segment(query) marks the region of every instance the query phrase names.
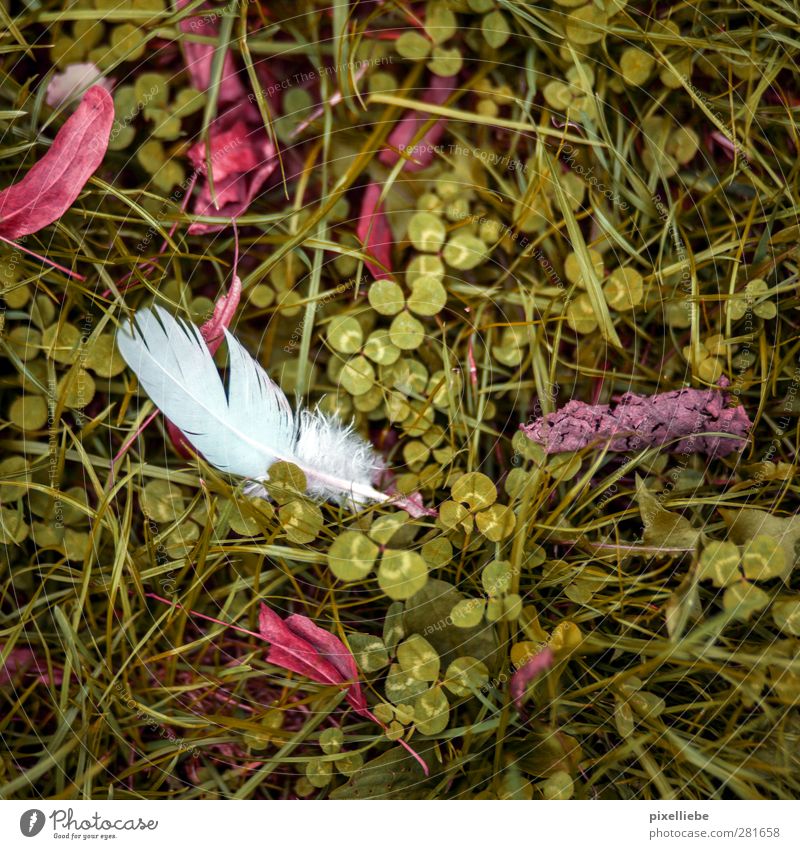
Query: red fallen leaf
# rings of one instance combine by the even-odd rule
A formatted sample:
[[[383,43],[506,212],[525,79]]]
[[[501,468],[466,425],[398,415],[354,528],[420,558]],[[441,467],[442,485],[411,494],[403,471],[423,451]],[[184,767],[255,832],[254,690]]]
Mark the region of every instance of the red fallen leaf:
[[[577,451],[596,444],[613,452],[625,452],[660,446],[673,453],[704,453],[711,457],[721,457],[743,449],[752,424],[742,405],[729,408],[727,393],[718,389],[703,390],[681,389],[647,397],[629,393],[623,394],[614,408],[609,404],[593,405],[571,400],[562,409],[519,427],[529,438],[543,445],[548,453]]]
[[[468,355],[468,368],[471,382],[474,388],[477,390],[478,384],[478,370],[474,354],[473,335],[470,334],[467,353]]]
[[[279,165],[274,145],[268,138],[262,125],[248,125],[245,121],[236,120],[225,130],[224,123],[216,122],[210,128],[210,155],[214,192],[213,199],[209,182],[203,181],[193,206],[193,212],[198,215],[229,218],[234,220],[246,211],[267,179]],[[187,153],[198,174],[205,176],[207,172],[206,142],[198,142]],[[218,231],[226,225],[195,223],[189,227],[189,234],[204,234]]]
[[[207,346],[212,354],[216,353],[224,337],[224,330],[228,328],[233,317],[238,309],[242,288],[242,282],[238,275],[234,272],[230,288],[227,294],[220,296],[215,304],[212,315],[200,328],[200,332]]]
[[[356,235],[362,243],[364,248],[377,262],[366,261],[365,265],[376,280],[390,277],[392,272],[391,257],[393,238],[383,206],[378,203],[382,188],[379,183],[370,183],[363,194],[360,213],[356,229]]]
[[[438,511],[433,508],[429,508],[424,505],[421,493],[417,492],[413,492],[406,496],[399,495],[395,495],[396,490],[393,489],[388,491],[393,495],[391,503],[395,506],[406,511],[413,518],[434,517],[438,517]]]
[[[262,602],[259,617],[259,631],[262,637],[271,644],[266,657],[269,662],[302,675],[318,683],[348,687],[347,700],[357,713],[368,718],[372,718],[358,680],[358,673],[354,658],[345,645],[336,637],[318,626],[309,618],[296,614],[290,615],[284,620]]]
[[[186,60],[186,65],[193,87],[200,91],[206,91],[209,87],[211,79],[211,67],[216,47],[215,43],[202,43],[189,39],[196,37],[216,39],[219,33],[218,18],[212,7],[205,4],[196,10],[197,16],[183,19],[179,24],[180,30],[191,38],[181,40]],[[230,50],[227,50],[224,57],[219,89],[218,102],[221,106],[246,99],[246,91],[238,75]],[[177,0],[175,7],[180,10],[189,4],[192,0]]]
[[[553,651],[548,646],[532,657],[512,675],[510,686],[510,693],[517,709],[521,714],[523,711],[523,698],[528,684],[552,666],[554,659]]]
[[[193,203],[193,212],[197,215],[235,219],[246,211],[262,186],[278,165],[276,150],[266,133],[259,111],[245,89],[230,52],[225,52],[217,100],[220,114],[209,127],[208,157],[211,161],[214,195],[208,182],[201,183],[200,190]],[[219,32],[217,10],[204,4],[196,16],[185,19],[179,24],[181,30],[191,37],[182,41],[187,71],[195,88],[204,92],[210,86],[215,44],[192,41],[193,36],[216,39]],[[205,175],[207,168],[207,147],[205,140],[191,147],[188,156],[197,174]],[[205,234],[220,231],[225,225],[194,223],[188,229],[188,234]],[[176,0],[175,7],[182,10],[191,0]]]
[[[113,100],[102,86],[92,86],[84,95],[78,107],[59,130],[51,146],[41,159],[35,163],[21,180],[0,192],[0,238],[15,239],[35,233],[61,217],[74,202],[89,179],[101,163],[106,152],[114,117]]]
[[[426,113],[413,110],[406,113],[388,137],[390,147],[382,151],[378,158],[384,164],[392,166],[401,158],[397,150],[402,150],[410,158],[403,167],[404,171],[415,172],[425,168],[433,159],[436,145],[444,133],[446,120],[442,118],[435,122],[415,144],[411,145],[412,141],[431,116]],[[440,105],[446,101],[454,86],[455,77],[447,77],[433,76],[430,87],[426,90],[421,99],[425,103]]]
[[[348,687],[346,699],[356,712],[385,728],[384,724],[369,710],[358,679],[358,671],[353,656],[344,644],[336,637],[318,626],[310,618],[293,613],[284,620],[262,602],[259,618],[259,633],[271,644],[266,657],[269,662],[302,675],[318,683]],[[419,762],[427,776],[429,772],[428,764],[401,738],[398,743]]]

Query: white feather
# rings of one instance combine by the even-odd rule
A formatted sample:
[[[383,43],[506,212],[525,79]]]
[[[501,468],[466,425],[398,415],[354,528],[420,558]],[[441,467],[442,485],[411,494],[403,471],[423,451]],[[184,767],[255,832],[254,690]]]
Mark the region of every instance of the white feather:
[[[296,448],[297,463],[305,468],[312,468],[318,471],[317,477],[309,478],[309,492],[324,499],[336,498],[336,492],[322,475],[350,480],[364,479],[371,482],[383,469],[384,465],[371,446],[349,427],[344,427],[334,418],[326,416],[318,410],[312,411],[304,410],[299,413],[300,420]]]
[[[211,464],[222,471],[256,481],[267,480],[269,467],[278,460],[294,463],[305,472],[310,495],[355,504],[389,499],[373,487],[371,481],[382,465],[372,446],[353,431],[319,412],[302,411],[296,420],[285,394],[227,330],[225,334],[229,355],[227,393],[212,356],[196,326],[176,319],[158,306],[137,311],[132,329],[122,325],[116,334],[119,350],[156,407],[183,432],[191,444]]]

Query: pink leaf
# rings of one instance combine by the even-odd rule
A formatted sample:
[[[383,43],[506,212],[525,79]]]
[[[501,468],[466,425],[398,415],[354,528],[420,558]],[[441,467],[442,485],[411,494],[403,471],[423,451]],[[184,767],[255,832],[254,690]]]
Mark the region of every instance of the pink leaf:
[[[429,114],[415,110],[407,112],[388,137],[388,142],[391,147],[383,150],[378,157],[381,162],[390,166],[395,164],[400,157],[396,150],[403,150],[411,159],[404,164],[403,170],[410,172],[418,171],[426,167],[433,159],[436,145],[444,133],[446,120],[442,118],[435,122],[412,147],[411,142],[420,131],[423,125],[431,119]],[[454,86],[455,77],[445,77],[433,76],[430,88],[426,90],[421,99],[424,103],[440,105],[446,101]]]
[[[210,129],[210,147],[209,158],[211,163],[214,193],[212,198],[211,187],[207,180],[201,181],[200,191],[194,202],[193,211],[196,215],[222,217],[234,220],[246,211],[263,185],[279,164],[274,145],[269,141],[262,124],[250,126],[242,120],[235,120],[228,129],[223,129],[224,123],[215,122]],[[200,142],[189,150],[188,157],[200,175],[207,175],[206,143]],[[189,234],[204,234],[221,230],[223,225],[196,223],[189,227]]]
[[[510,693],[518,711],[522,712],[523,708],[522,701],[528,684],[552,666],[554,659],[553,651],[548,647],[533,656],[522,666],[514,672],[510,684]]]
[[[634,451],[654,447],[662,447],[672,453],[704,453],[712,457],[721,457],[743,449],[752,424],[743,406],[727,407],[727,393],[718,389],[703,390],[683,389],[650,396],[641,396],[631,393],[623,394],[616,405],[591,405],[578,401],[569,401],[562,409],[519,427],[530,439],[543,445],[548,453],[572,452],[594,445],[616,452]],[[725,435],[699,435],[704,433]]]
[[[405,510],[412,518],[433,517],[437,517],[438,513],[437,509],[425,507],[423,501],[421,493],[414,492],[406,496],[398,495],[392,497],[391,503],[401,509]]]
[[[229,327],[238,307],[242,289],[242,284],[238,274],[234,271],[230,288],[228,293],[219,297],[215,304],[212,316],[200,328],[200,332],[208,348],[212,354],[216,353],[224,337],[224,330]]]
[[[186,65],[193,87],[200,91],[205,91],[210,87],[212,62],[216,48],[214,43],[201,43],[190,39],[196,37],[216,39],[219,33],[218,18],[213,9],[205,5],[197,10],[199,16],[182,19],[179,24],[180,30],[190,38],[181,40],[186,60]],[[238,75],[229,49],[225,54],[220,82],[218,101],[222,106],[242,100],[246,97],[246,91]],[[186,6],[192,0],[177,0],[175,6],[179,10]]]
[[[363,245],[365,251],[375,258],[378,263],[366,261],[365,265],[375,279],[390,278],[392,269],[391,260],[393,237],[383,207],[379,202],[382,186],[377,183],[370,183],[363,194],[360,214],[356,229],[356,234]]]
[[[342,677],[343,681],[352,683],[348,692],[348,700],[357,712],[363,715],[367,707],[366,700],[361,690],[358,670],[353,656],[349,650],[338,638],[318,626],[309,618],[294,614],[285,619],[287,626],[296,633],[303,637],[325,658],[334,666]]]
[[[355,710],[362,715],[367,716],[366,702],[360,687],[355,661],[347,648],[339,639],[315,625],[309,618],[295,614],[284,620],[262,602],[259,618],[259,631],[262,637],[271,644],[266,658],[269,662],[302,675],[318,683],[348,686],[348,700]]]
[[[259,111],[248,96],[229,51],[225,52],[218,96],[218,104],[222,112],[210,126],[208,144],[208,156],[212,165],[213,197],[209,181],[202,181],[193,206],[195,215],[221,217],[234,220],[246,211],[267,179],[277,167],[278,160],[274,146],[267,137]],[[217,9],[203,5],[198,16],[182,20],[178,26],[191,38],[182,40],[187,69],[194,87],[202,91],[208,90],[211,79],[211,69],[216,45],[191,41],[192,37],[215,38],[219,33]],[[193,146],[187,153],[198,174],[207,174],[207,144],[203,141]],[[189,234],[206,234],[219,231],[226,225],[198,223],[188,227]],[[175,7],[182,10],[191,0],[176,0]]]
[[[93,86],[85,94],[76,110],[60,129],[48,151],[32,166],[23,179],[0,192],[0,236],[9,239],[16,239],[36,232],[61,217],[74,202],[89,179],[103,160],[107,147],[114,116],[113,100],[102,86]]]
[[[470,380],[474,388],[478,389],[478,370],[474,354],[473,335],[470,334],[467,353],[468,359],[468,368],[470,376]]]
[[[356,713],[375,722],[385,728],[384,724],[369,710],[358,680],[358,671],[353,656],[344,644],[336,637],[318,626],[309,617],[293,614],[284,620],[262,602],[259,618],[259,629],[261,636],[271,644],[266,658],[269,662],[303,675],[313,681],[324,684],[332,683],[348,687],[347,699]],[[426,775],[430,772],[427,763],[403,740],[398,740],[399,745],[406,749],[421,765]]]

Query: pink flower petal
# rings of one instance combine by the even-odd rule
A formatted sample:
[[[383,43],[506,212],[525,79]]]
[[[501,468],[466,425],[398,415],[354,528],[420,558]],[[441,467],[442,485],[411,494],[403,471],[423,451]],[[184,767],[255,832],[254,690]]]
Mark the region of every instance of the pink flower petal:
[[[363,194],[360,214],[356,228],[356,235],[362,243],[365,251],[373,257],[378,263],[366,261],[365,265],[376,280],[391,277],[393,236],[382,205],[378,203],[382,188],[379,183],[370,183]]]
[[[510,694],[519,712],[523,712],[523,705],[522,701],[528,684],[551,667],[554,661],[554,655],[550,648],[546,647],[528,660],[525,664],[515,671],[510,681]]]
[[[390,503],[395,506],[406,511],[412,518],[433,517],[437,517],[438,513],[437,509],[425,507],[423,501],[421,493],[415,492],[406,496],[400,497],[392,497]]]
[[[224,330],[228,328],[238,308],[242,289],[242,284],[238,274],[234,271],[231,285],[228,293],[219,297],[216,301],[212,315],[200,328],[200,332],[208,348],[212,354],[216,353],[224,337]]]
[[[224,130],[212,128],[209,141],[212,172],[215,183],[220,182],[230,177],[238,176],[251,170],[260,164],[261,156],[253,142],[255,134],[251,132],[243,121],[237,120]],[[188,158],[199,174],[205,176],[207,172],[206,144],[202,141],[192,146],[188,152]]]
[[[271,663],[302,675],[317,683],[338,685],[343,682],[341,674],[332,663],[321,656],[313,645],[293,631],[279,615],[262,602],[259,615],[259,633],[270,645],[266,659]]]
[[[318,683],[348,686],[348,700],[358,713],[367,716],[367,706],[358,679],[358,671],[353,657],[345,645],[336,637],[318,626],[309,618],[294,613],[284,620],[262,602],[259,618],[259,630],[262,637],[271,644],[266,658],[269,662],[300,674]]]
[[[242,120],[235,120],[227,129],[224,122],[215,122],[210,129],[210,155],[215,198],[211,195],[211,188],[207,180],[203,180],[192,211],[197,215],[228,218],[234,220],[246,211],[266,181],[277,167],[278,160],[274,146],[267,137],[262,125],[250,126]],[[192,147],[187,155],[199,174],[206,175],[207,167],[205,142],[200,142]],[[226,225],[198,223],[189,226],[189,234],[217,232]]]
[[[101,163],[106,152],[114,116],[113,100],[102,86],[94,86],[87,91],[78,107],[58,132],[50,148],[30,169],[21,180],[0,192],[0,236],[9,239],[16,239],[36,232],[60,218],[74,202],[89,179]]]
[[[348,699],[355,709],[362,714],[366,710],[367,704],[360,687],[358,670],[353,656],[343,642],[329,632],[319,627],[310,619],[301,615],[293,614],[286,618],[286,625],[294,632],[308,641],[319,653],[324,658],[334,666],[342,677],[342,681],[351,683],[348,695]]]
[[[383,150],[378,157],[382,163],[392,166],[401,158],[397,150],[402,150],[412,159],[403,166],[403,170],[410,172],[418,171],[426,167],[433,159],[436,145],[444,133],[446,122],[444,117],[435,122],[419,141],[412,146],[411,142],[420,131],[423,125],[430,120],[430,114],[410,110],[400,121],[388,137],[388,141],[391,147]],[[447,77],[433,76],[430,87],[426,90],[421,99],[425,103],[440,105],[446,101],[453,89],[456,77]]]
[[[210,87],[212,62],[216,48],[215,44],[192,41],[191,37],[199,37],[216,39],[219,33],[218,18],[213,8],[206,5],[197,10],[197,16],[186,18],[179,23],[180,30],[190,38],[180,39],[186,59],[186,65],[193,87],[200,91],[205,91]],[[218,102],[223,106],[239,101],[246,97],[246,91],[239,77],[230,50],[225,54],[220,82]],[[177,0],[175,7],[179,10],[189,4],[190,0]]]

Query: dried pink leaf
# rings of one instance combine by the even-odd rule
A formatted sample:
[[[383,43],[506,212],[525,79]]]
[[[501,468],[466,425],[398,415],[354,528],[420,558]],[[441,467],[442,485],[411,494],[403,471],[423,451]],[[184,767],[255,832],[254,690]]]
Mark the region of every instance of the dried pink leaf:
[[[224,332],[229,326],[238,308],[242,289],[242,283],[237,273],[234,271],[230,288],[228,292],[217,299],[211,316],[200,328],[200,332],[207,346],[212,354],[216,353],[224,337]]]
[[[211,180],[200,181],[198,193],[194,199],[193,210],[195,215],[221,217],[234,220],[245,212],[265,182],[278,165],[276,150],[266,133],[260,114],[247,92],[234,63],[231,53],[228,49],[224,56],[217,101],[220,112],[209,128],[209,137],[191,148],[187,154],[198,176],[207,175],[208,162],[211,161]],[[190,37],[182,40],[187,71],[195,88],[205,92],[211,82],[211,70],[216,48],[215,44],[193,41],[194,37],[216,39],[219,33],[219,13],[212,7],[203,4],[197,11],[199,15],[181,20],[179,29]],[[219,231],[228,225],[197,223],[188,228],[189,234],[206,234]],[[180,10],[191,0],[176,0],[175,7]]]
[[[356,228],[356,235],[362,243],[365,251],[374,258],[376,262],[366,261],[365,265],[375,279],[390,278],[392,270],[391,260],[393,237],[383,206],[379,201],[382,188],[379,183],[370,183],[363,194],[360,213]]]
[[[398,151],[403,151],[409,159],[402,168],[407,172],[416,172],[428,166],[434,157],[436,145],[444,133],[446,121],[443,117],[437,121],[412,146],[412,141],[420,132],[424,124],[430,120],[430,115],[422,111],[413,110],[406,113],[388,137],[389,148],[383,150],[378,157],[383,164],[393,166],[400,158]],[[455,77],[447,77],[433,76],[429,87],[422,96],[421,101],[428,104],[441,105],[447,100],[454,86]]]
[[[534,680],[550,668],[554,661],[554,654],[550,648],[546,647],[526,661],[526,663],[516,670],[512,676],[510,684],[510,694],[518,711],[522,714],[523,708],[523,700],[527,686]]]
[[[433,508],[429,508],[424,505],[421,493],[414,492],[406,496],[398,495],[393,495],[391,502],[393,505],[405,511],[413,518],[434,517],[438,517],[438,511]]]
[[[114,114],[113,100],[102,86],[93,86],[84,95],[76,110],[59,130],[51,146],[41,159],[35,163],[21,180],[0,192],[0,238],[15,239],[35,233],[61,217],[74,202],[89,179],[102,162],[108,145]]]
[[[650,396],[642,396],[631,393],[623,394],[616,405],[591,405],[575,400],[568,402],[562,409],[519,427],[530,439],[543,445],[548,453],[572,452],[591,446],[606,447],[613,452],[624,452],[659,447],[673,453],[703,453],[713,457],[721,457],[743,449],[752,424],[742,405],[729,407],[727,393],[719,389],[682,389]]]
[[[193,211],[196,215],[222,217],[234,220],[246,211],[265,182],[278,166],[278,160],[274,146],[267,136],[262,124],[252,125],[242,120],[236,120],[227,128],[223,128],[227,122],[216,122],[211,126],[209,134],[209,157],[211,164],[214,192],[212,197],[211,187],[207,179],[201,182],[199,192],[194,202]],[[198,142],[187,153],[199,176],[207,175],[206,143]],[[189,234],[203,234],[220,230],[224,225],[196,223],[189,227]]]
[[[266,658],[269,662],[302,675],[318,683],[348,687],[347,700],[358,714],[371,718],[358,679],[358,673],[354,658],[345,645],[336,637],[318,626],[309,618],[294,613],[284,620],[266,605],[262,603],[259,616],[259,631],[262,637],[271,644]]]
[[[284,620],[262,602],[259,618],[259,633],[271,644],[266,658],[269,662],[302,675],[317,683],[343,685],[348,687],[347,700],[355,712],[385,728],[384,724],[369,710],[358,679],[358,671],[352,654],[338,638],[318,626],[309,617],[293,614]],[[424,760],[403,739],[396,741],[419,762],[427,776],[430,770]]]
[[[185,18],[179,24],[179,28],[188,38],[180,39],[186,61],[186,65],[193,87],[200,91],[205,91],[210,87],[212,63],[216,47],[215,43],[194,41],[193,37],[215,39],[219,36],[219,17],[213,8],[205,4],[196,10],[198,16]],[[238,75],[230,50],[227,50],[224,56],[219,88],[218,103],[222,106],[240,101],[246,97],[246,91]],[[180,10],[189,4],[192,0],[177,0],[175,7]]]

